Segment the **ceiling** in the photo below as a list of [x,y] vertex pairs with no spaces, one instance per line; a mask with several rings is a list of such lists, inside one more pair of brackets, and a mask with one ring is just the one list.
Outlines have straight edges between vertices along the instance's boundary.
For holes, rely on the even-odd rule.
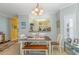
[[[17,15],[27,15],[31,14],[32,9],[36,6],[36,2],[35,4],[33,3],[0,3],[0,13],[2,13],[10,16]],[[69,4],[70,3],[39,3],[40,7],[44,9],[44,13],[52,13],[57,11],[61,8]]]

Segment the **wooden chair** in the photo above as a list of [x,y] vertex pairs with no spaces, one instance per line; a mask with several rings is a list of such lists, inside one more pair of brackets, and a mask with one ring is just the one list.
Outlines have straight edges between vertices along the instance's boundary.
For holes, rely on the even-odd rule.
[[52,49],[52,55],[53,53],[53,49],[56,47],[59,51],[61,54],[61,34],[58,34],[58,36],[56,42],[51,42],[52,47],[51,51]]
[[48,46],[46,45],[25,45],[22,50],[23,51],[23,55],[26,54],[27,51],[45,51],[46,55],[48,54]]

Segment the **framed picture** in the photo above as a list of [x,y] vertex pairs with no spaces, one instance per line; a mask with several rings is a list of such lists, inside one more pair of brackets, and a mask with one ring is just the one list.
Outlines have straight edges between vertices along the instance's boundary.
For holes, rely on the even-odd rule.
[[21,27],[22,29],[26,29],[26,22],[21,22]]
[[26,26],[26,22],[21,22],[21,26]]

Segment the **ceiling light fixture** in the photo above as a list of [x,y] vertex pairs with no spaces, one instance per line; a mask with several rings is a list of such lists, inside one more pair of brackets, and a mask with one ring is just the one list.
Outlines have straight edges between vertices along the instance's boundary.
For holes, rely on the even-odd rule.
[[32,14],[36,16],[41,16],[43,13],[43,9],[39,7],[39,3],[37,3],[36,7],[32,10]]

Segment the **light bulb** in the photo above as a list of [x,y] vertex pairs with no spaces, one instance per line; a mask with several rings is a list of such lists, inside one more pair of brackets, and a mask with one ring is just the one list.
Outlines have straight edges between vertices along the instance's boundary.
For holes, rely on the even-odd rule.
[[40,12],[43,13],[43,9],[40,9]]
[[39,14],[40,15],[42,15],[41,11]]
[[37,8],[35,8],[35,11],[38,12],[40,10]]
[[37,13],[34,13],[34,15],[37,15]]

